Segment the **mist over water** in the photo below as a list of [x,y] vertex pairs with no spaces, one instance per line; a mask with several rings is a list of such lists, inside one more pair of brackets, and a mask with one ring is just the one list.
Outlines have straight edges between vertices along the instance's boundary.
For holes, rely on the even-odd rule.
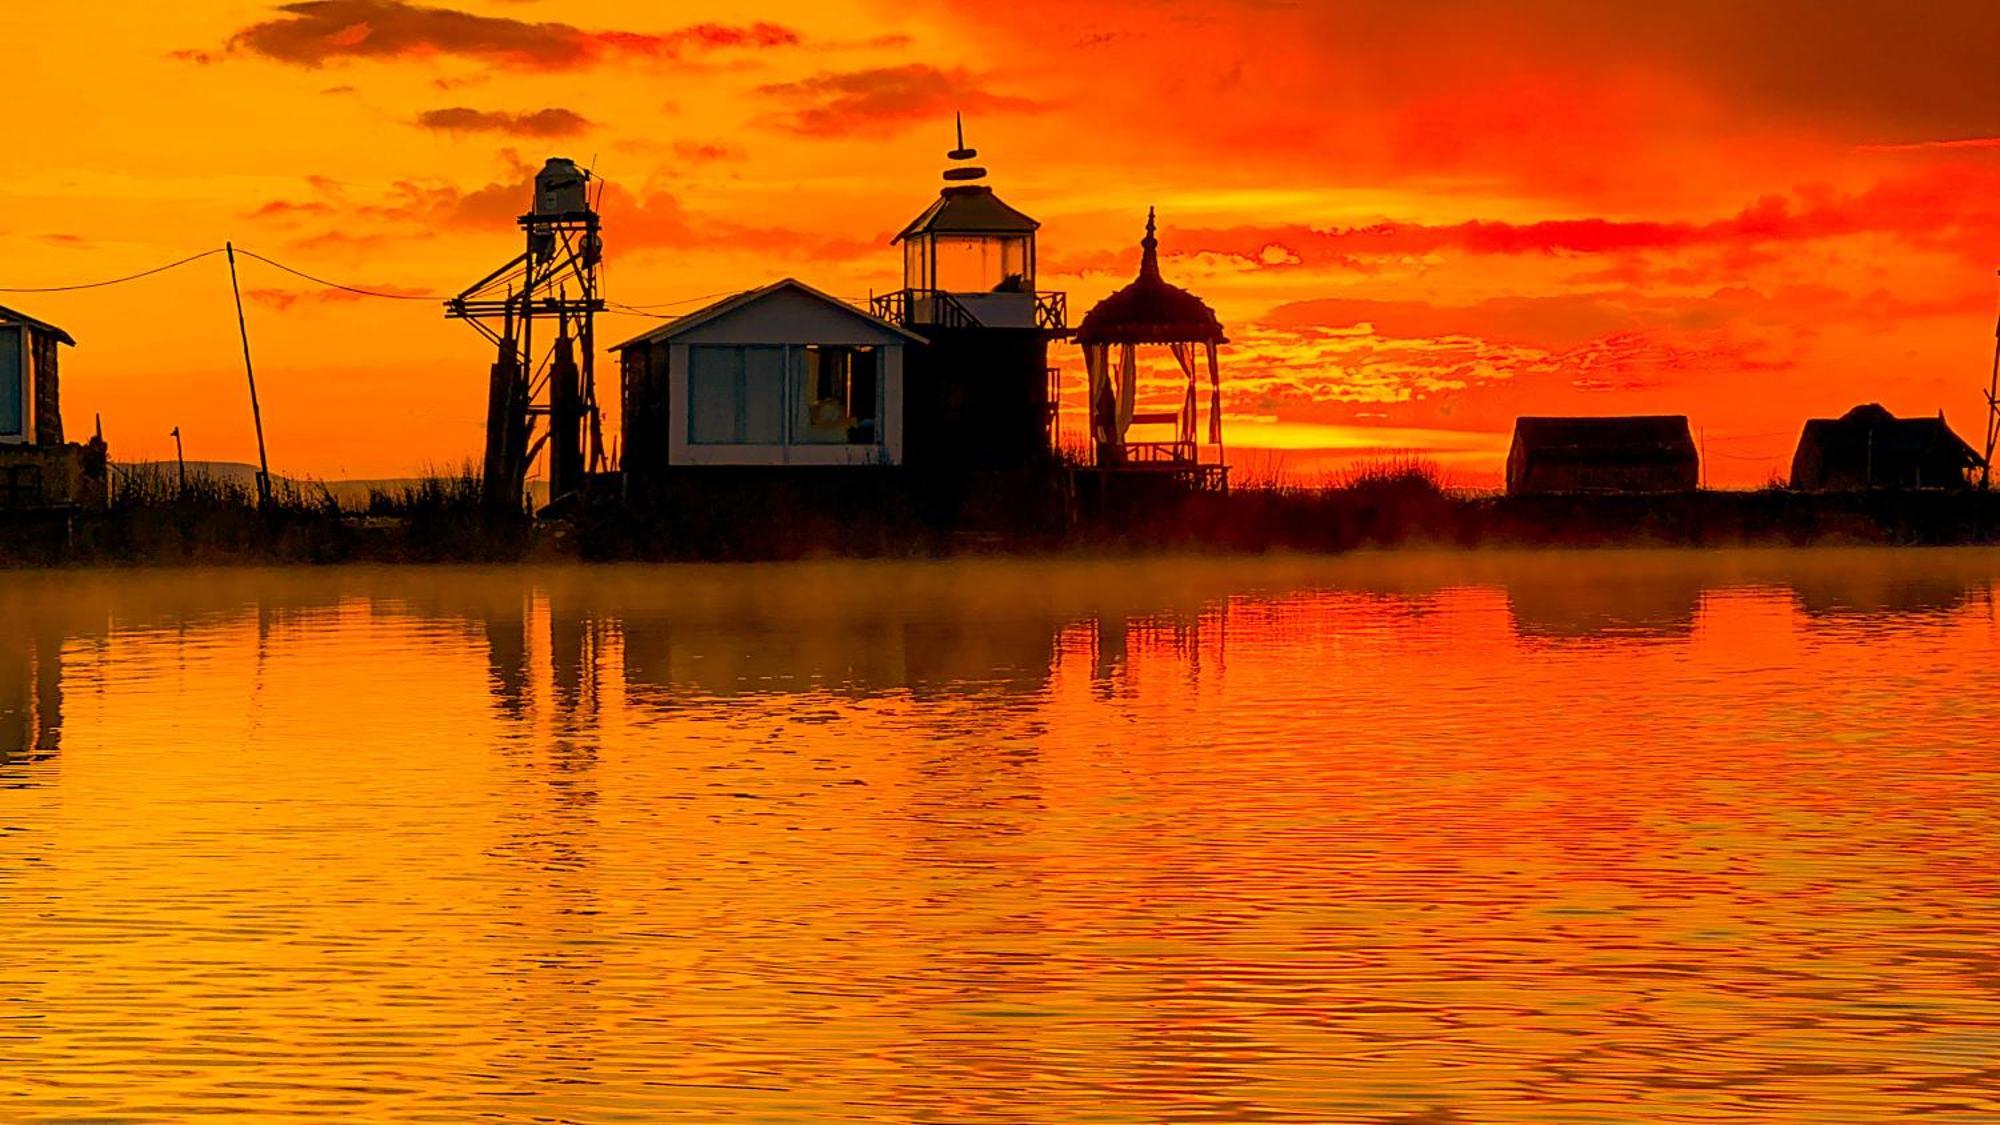
[[202,1112],[317,1120],[1192,1121],[1400,1122],[2000,1120],[2000,753],[1993,691],[1999,552],[1822,551],[520,569],[356,569],[9,576],[0,610],[0,1120],[182,1120]]

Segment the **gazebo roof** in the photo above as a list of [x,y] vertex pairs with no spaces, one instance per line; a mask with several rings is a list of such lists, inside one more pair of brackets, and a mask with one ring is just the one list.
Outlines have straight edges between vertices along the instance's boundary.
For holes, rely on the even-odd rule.
[[982,184],[955,184],[942,189],[939,198],[891,241],[900,242],[915,235],[931,233],[956,234],[1023,234],[1035,232],[1040,223],[999,199],[989,186]]
[[1080,345],[1159,343],[1226,343],[1226,336],[1214,311],[1197,296],[1162,279],[1159,269],[1154,211],[1149,208],[1140,272],[1133,282],[1102,300],[1085,315],[1075,335]]

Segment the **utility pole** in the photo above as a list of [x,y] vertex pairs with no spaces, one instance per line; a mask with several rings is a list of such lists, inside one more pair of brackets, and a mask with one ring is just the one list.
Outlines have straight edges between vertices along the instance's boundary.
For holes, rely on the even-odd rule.
[[271,504],[271,484],[259,403],[254,376],[234,252],[233,243],[225,242],[225,249],[229,264],[240,334],[259,453],[259,471],[257,477],[260,508],[268,509]]
[[176,452],[178,472],[179,493],[184,499],[187,489],[187,480],[181,430],[177,425],[170,433],[176,443]]
[[1996,448],[1996,443],[2000,443],[2000,319],[1996,319],[1996,339],[1992,370],[1986,395],[1989,411],[1980,486],[1982,491],[1990,490],[1991,481],[1991,464]]

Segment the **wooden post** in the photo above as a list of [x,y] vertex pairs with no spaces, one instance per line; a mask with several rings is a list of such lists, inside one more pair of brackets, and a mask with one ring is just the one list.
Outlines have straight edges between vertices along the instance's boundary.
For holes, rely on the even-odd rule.
[[178,475],[179,494],[184,498],[186,493],[187,481],[182,437],[180,428],[176,425],[171,432],[171,436],[175,439]]
[[271,488],[267,454],[261,420],[261,413],[254,376],[234,252],[233,243],[225,242],[225,248],[230,268],[232,288],[239,320],[239,334],[241,339],[259,455],[259,470],[257,479],[260,507],[268,509],[271,503]]

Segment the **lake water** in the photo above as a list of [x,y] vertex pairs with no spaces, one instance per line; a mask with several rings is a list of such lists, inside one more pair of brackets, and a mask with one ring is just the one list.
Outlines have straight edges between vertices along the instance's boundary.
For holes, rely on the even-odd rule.
[[2000,1121],[2000,703],[1995,694],[1997,553],[1909,552],[1385,556],[1349,559],[4,575],[0,606],[0,1120],[175,1120],[220,1113],[288,1120],[1302,1122]]

